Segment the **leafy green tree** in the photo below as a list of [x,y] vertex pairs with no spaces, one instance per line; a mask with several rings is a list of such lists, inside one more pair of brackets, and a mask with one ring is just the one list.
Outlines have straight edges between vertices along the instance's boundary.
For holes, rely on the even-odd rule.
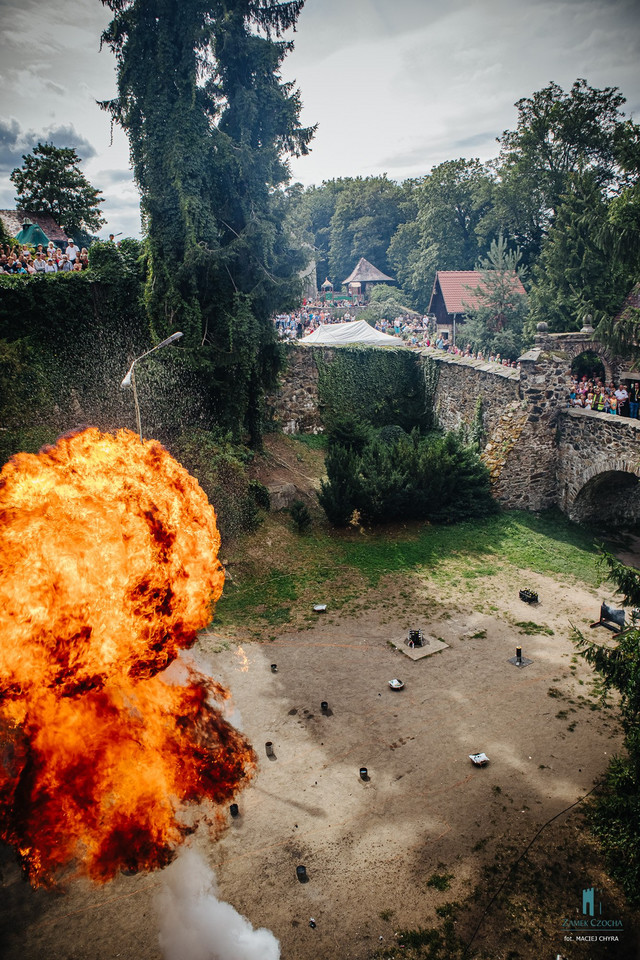
[[104,199],[101,193],[90,184],[79,168],[80,159],[73,148],[57,148],[52,144],[39,142],[30,154],[23,156],[23,166],[12,171],[10,178],[17,190],[16,202],[28,212],[50,214],[71,236],[82,230],[98,230],[106,221],[101,217],[100,205]]
[[329,253],[330,277],[337,286],[351,273],[360,258],[364,257],[387,275],[390,269],[387,252],[392,236],[406,215],[403,205],[404,195],[402,188],[385,177],[356,178],[346,181],[338,196],[330,227],[330,248]]
[[395,301],[398,299],[398,290],[397,288],[385,283],[379,283],[371,291],[369,298],[370,302],[377,303],[381,303]]
[[[624,733],[624,753],[613,758],[592,811],[592,824],[603,845],[612,873],[621,883],[628,897],[633,901],[640,901],[640,629],[637,623],[616,636],[614,642],[600,646],[576,632],[574,638],[578,651],[602,678],[605,691],[613,689],[618,692],[621,721]],[[609,569],[609,576],[622,595],[624,605],[640,609],[640,572],[625,566],[605,551],[604,560]]]
[[471,269],[482,252],[480,226],[490,206],[490,188],[491,176],[486,166],[476,159],[459,159],[438,164],[415,188],[415,199],[417,210],[415,224],[408,221],[399,228],[391,243],[389,252],[401,283],[417,308],[423,310],[427,308],[437,270],[460,270]]
[[388,256],[393,274],[399,283],[406,298],[411,305],[425,311],[428,305],[434,277],[434,271],[431,259],[425,258],[420,243],[420,226],[415,218],[399,225],[391,240],[388,250]]
[[531,96],[517,101],[518,117],[516,130],[505,130],[500,140],[501,146],[498,168],[500,183],[496,199],[502,226],[506,234],[516,240],[525,253],[525,263],[535,261],[541,250],[544,239],[569,187],[571,177],[588,170],[596,186],[604,190],[620,185],[620,141],[629,136],[628,124],[620,110],[626,99],[616,87],[593,88],[583,79],[576,79],[568,93],[553,82]]
[[118,96],[103,105],[128,134],[135,178],[139,188],[148,248],[147,304],[154,332],[160,337],[179,328],[184,334],[184,345],[191,354],[194,375],[202,378],[210,395],[210,416],[238,431],[244,423],[256,443],[260,435],[262,391],[273,376],[276,353],[271,315],[294,304],[299,290],[298,274],[308,258],[299,244],[294,248],[286,227],[287,201],[284,189],[290,177],[287,157],[306,153],[314,128],[301,128],[299,93],[279,76],[280,66],[292,44],[281,39],[285,31],[294,26],[305,1],[237,0],[232,5],[224,0],[102,0],[115,16],[102,37],[117,56]]
[[[335,211],[339,195],[349,182],[347,178],[322,182],[321,186],[311,186],[292,199],[290,218],[292,231],[303,242],[312,243],[316,264],[316,276],[318,289],[330,273],[331,221]],[[340,280],[333,278],[339,284]]]
[[[606,224],[598,231],[598,240],[621,275],[619,286],[623,296],[635,286],[640,276],[640,128],[629,121],[620,132],[617,143],[618,155],[625,182],[618,195],[613,197],[608,204]],[[599,320],[596,332],[599,339],[608,344],[615,352],[635,360],[640,359],[640,310],[629,305],[618,317],[620,302],[600,316],[593,310],[589,311]]]
[[470,290],[469,303],[465,304],[467,320],[464,326],[464,336],[472,345],[475,350],[482,350],[485,355],[494,354],[513,360],[521,353],[523,327],[528,310],[528,298],[519,281],[523,275],[520,266],[521,255],[519,250],[510,251],[502,234],[497,241],[493,241],[486,257],[480,260],[479,268],[481,280],[477,287]]

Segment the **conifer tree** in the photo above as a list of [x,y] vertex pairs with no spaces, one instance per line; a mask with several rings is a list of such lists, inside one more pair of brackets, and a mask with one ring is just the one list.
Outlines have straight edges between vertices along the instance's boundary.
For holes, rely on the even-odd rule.
[[523,272],[520,268],[521,252],[509,250],[506,240],[502,236],[492,242],[487,257],[481,259],[479,266],[482,280],[477,287],[470,289],[466,312],[468,319],[461,334],[477,350],[483,351],[486,355],[498,354],[509,359],[516,359],[521,351],[523,326],[528,310],[528,298],[519,281]]
[[143,221],[148,241],[149,272],[147,303],[153,329],[159,338],[179,328],[186,335],[183,342],[192,352],[192,366],[205,379],[216,419],[237,430],[244,421],[255,441],[259,438],[259,400],[274,356],[271,314],[293,303],[298,272],[304,264],[304,254],[293,250],[284,226],[286,200],[283,190],[290,176],[286,157],[306,153],[314,129],[301,127],[299,93],[279,76],[280,65],[292,45],[282,39],[284,32],[294,27],[305,0],[281,3],[261,0],[101,0],[115,15],[102,38],[117,55],[118,97],[102,105],[129,135],[133,171],[141,194]]
[[608,202],[591,170],[570,176],[568,189],[561,199],[555,221],[551,228],[539,261],[534,270],[531,294],[531,326],[543,320],[552,332],[580,330],[586,313],[616,312],[628,290],[626,274],[614,250],[603,241],[603,230],[607,222]]

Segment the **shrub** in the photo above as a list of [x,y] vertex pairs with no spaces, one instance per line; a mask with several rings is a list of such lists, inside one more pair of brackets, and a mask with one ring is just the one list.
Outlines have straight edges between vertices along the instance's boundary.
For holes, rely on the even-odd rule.
[[345,415],[332,418],[327,425],[327,441],[329,446],[339,446],[360,455],[372,438],[372,431],[368,424],[354,416]]
[[290,514],[295,527],[299,534],[303,534],[309,531],[312,525],[312,516],[307,506],[302,501],[298,500],[293,502],[290,508]]
[[405,430],[400,425],[387,425],[378,430],[378,439],[385,444],[392,444],[407,435]]
[[255,501],[257,506],[267,512],[270,510],[271,506],[270,494],[268,488],[260,482],[256,480],[251,480],[249,483],[249,489]]
[[358,474],[359,460],[357,454],[344,447],[337,445],[330,448],[325,463],[328,477],[328,481],[322,480],[318,498],[321,505],[330,523],[337,527],[347,526],[360,499]]
[[410,435],[402,434],[394,441],[384,442],[378,438],[371,441],[359,452],[337,444],[331,446],[326,461],[327,481],[323,482],[319,496],[320,502],[330,522],[337,526],[346,526],[356,509],[365,523],[378,523],[403,520],[429,520],[437,522],[452,522],[486,515],[495,511],[496,505],[491,496],[489,474],[474,450],[464,445],[459,434],[432,435],[425,437],[415,431]]

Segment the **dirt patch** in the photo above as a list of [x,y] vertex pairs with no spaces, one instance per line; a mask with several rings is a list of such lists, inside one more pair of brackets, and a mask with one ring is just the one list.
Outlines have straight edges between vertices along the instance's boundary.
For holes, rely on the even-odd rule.
[[[472,945],[491,957],[628,957],[634,929],[608,954],[564,941],[560,926],[568,909],[577,917],[583,888],[606,884],[606,910],[619,916],[624,907],[592,851],[587,855],[577,812],[561,812],[589,792],[621,741],[614,711],[593,697],[590,672],[575,657],[569,637],[572,623],[586,627],[599,601],[589,590],[562,585],[542,576],[527,579],[541,597],[535,609],[520,602],[513,583],[492,581],[486,612],[469,609],[467,586],[442,588],[436,610],[418,590],[406,614],[377,605],[384,597],[372,591],[365,610],[352,617],[347,609],[318,616],[311,628],[284,633],[271,643],[225,641],[211,629],[203,634],[198,648],[231,691],[245,730],[262,758],[256,780],[238,799],[241,814],[215,844],[202,829],[193,841],[216,869],[221,895],[255,924],[272,929],[281,942],[283,960],[364,960],[381,946],[397,943],[397,930],[437,923],[436,909],[451,900],[468,902],[461,930],[470,936],[498,881],[507,878],[512,864],[547,819],[561,813],[551,832],[542,834],[520,879],[490,913]],[[162,876],[122,877],[102,889],[74,882],[65,895],[30,890],[5,855],[2,911],[8,944],[4,957],[155,960],[159,956],[153,898]],[[441,653],[413,663],[387,641],[416,625],[449,644]],[[565,873],[556,906],[547,904],[550,857]],[[533,664],[522,670],[508,663],[517,643]],[[486,768],[474,768],[467,755],[484,750],[491,760]],[[497,915],[508,921],[509,936],[494,933]],[[446,891],[428,883],[433,875],[449,876]],[[298,883],[295,866],[305,864],[309,883]],[[387,682],[397,676],[405,682],[404,691],[392,691]],[[272,741],[276,759],[267,760],[264,742]],[[531,903],[518,920],[518,898]]]
[[324,451],[312,448],[293,438],[280,434],[268,434],[264,439],[263,450],[255,456],[250,468],[250,475],[270,489],[285,485],[293,485],[299,498],[315,507],[317,503],[315,494],[319,486],[319,478],[324,472]]

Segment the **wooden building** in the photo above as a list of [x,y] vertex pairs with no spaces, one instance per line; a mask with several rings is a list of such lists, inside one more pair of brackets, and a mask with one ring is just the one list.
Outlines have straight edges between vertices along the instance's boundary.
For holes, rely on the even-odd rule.
[[[435,278],[428,311],[436,320],[437,333],[455,345],[460,325],[464,325],[466,308],[478,306],[479,297],[477,290],[483,283],[482,273],[475,271],[438,271]],[[525,291],[519,278],[514,272],[514,289],[524,295]]]
[[350,293],[355,296],[361,295],[366,298],[367,293],[372,287],[379,283],[395,283],[394,279],[384,274],[373,265],[369,261],[362,257],[350,275],[343,281],[343,285],[347,287]]

